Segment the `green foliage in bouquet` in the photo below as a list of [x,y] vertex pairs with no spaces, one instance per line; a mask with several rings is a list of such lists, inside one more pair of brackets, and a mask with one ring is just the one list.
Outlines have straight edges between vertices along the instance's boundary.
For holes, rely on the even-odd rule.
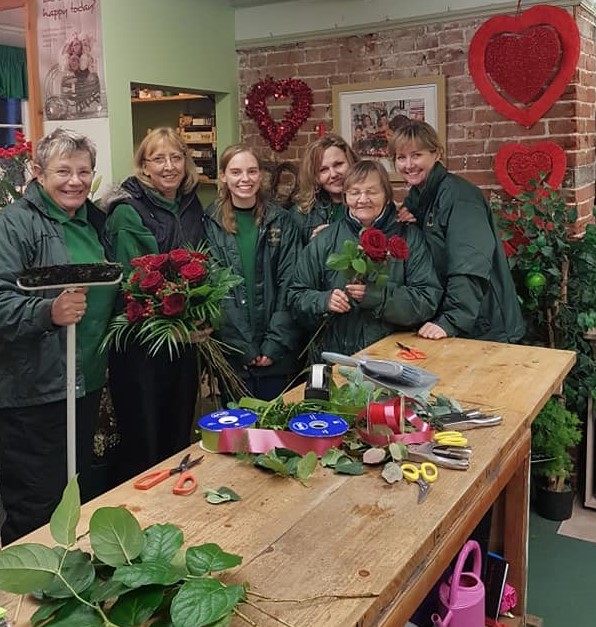
[[73,478],[66,487],[61,501],[51,518],[50,531],[58,546],[51,548],[41,544],[30,543],[10,546],[0,551],[0,590],[18,594],[36,593],[42,597],[42,603],[31,619],[32,625],[72,627],[129,627],[151,623],[154,627],[223,627],[228,624],[238,605],[247,599],[244,585],[225,585],[212,574],[237,566],[243,561],[240,556],[224,552],[217,544],[204,544],[183,550],[183,531],[171,524],[154,524],[143,530],[136,519],[128,510],[118,507],[97,508],[89,521],[89,537],[92,553],[76,548],[76,529],[80,516],[80,501],[77,479]]
[[585,415],[588,397],[596,391],[596,363],[586,333],[596,325],[596,226],[589,224],[583,237],[574,236],[572,229],[577,217],[576,207],[567,207],[562,191],[551,189],[542,181],[530,191],[521,195],[506,205],[499,202],[493,203],[527,328],[524,343],[576,351],[577,361],[565,384],[566,403],[569,409],[581,416]]
[[31,142],[27,140],[22,132],[16,130],[15,135],[15,142],[14,146],[7,148],[0,148],[0,209],[21,197],[29,172],[32,151]]

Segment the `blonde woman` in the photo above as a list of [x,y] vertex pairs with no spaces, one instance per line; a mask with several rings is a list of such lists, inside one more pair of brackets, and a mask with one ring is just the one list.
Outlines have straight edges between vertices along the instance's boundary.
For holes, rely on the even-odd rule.
[[294,219],[299,229],[304,246],[326,227],[342,218],[345,214],[345,208],[343,190],[344,177],[350,166],[360,159],[344,138],[334,134],[327,134],[308,145],[299,170],[299,185],[298,204],[292,210]]
[[207,209],[206,236],[211,253],[224,265],[243,277],[245,281],[232,291],[231,297],[225,302],[223,327],[216,332],[216,336],[239,352],[230,354],[228,359],[242,377],[248,390],[258,398],[269,400],[280,394],[298,370],[296,358],[300,335],[290,316],[286,301],[286,293],[301,247],[299,235],[290,215],[286,210],[266,202],[262,186],[263,168],[253,149],[242,145],[232,145],[224,151],[220,159],[220,190],[218,200]]
[[[134,160],[135,174],[124,181],[116,192],[104,203],[107,209],[106,236],[111,257],[129,270],[131,259],[147,254],[164,253],[187,245],[196,248],[203,239],[203,209],[197,194],[198,183],[196,169],[185,144],[175,130],[170,128],[157,128],[146,135],[136,152]],[[148,357],[145,347],[130,341],[123,352],[112,351],[109,365],[111,390],[121,442],[117,451],[116,470],[117,480],[123,481],[172,455],[189,444],[198,387],[197,349],[191,345],[182,346],[179,355],[172,360],[166,349],[154,357]]]

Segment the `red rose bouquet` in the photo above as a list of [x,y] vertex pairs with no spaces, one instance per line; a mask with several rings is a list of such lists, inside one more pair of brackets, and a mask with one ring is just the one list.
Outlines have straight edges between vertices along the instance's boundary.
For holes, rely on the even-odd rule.
[[0,208],[7,205],[21,197],[24,188],[30,175],[31,146],[31,142],[26,140],[24,134],[19,131],[15,131],[15,145],[9,148],[0,148]]
[[166,347],[171,358],[178,354],[181,344],[196,344],[209,374],[216,374],[220,382],[235,396],[246,394],[244,386],[225,358],[224,353],[234,349],[210,337],[209,329],[218,328],[221,317],[221,303],[231,289],[241,282],[242,278],[233,274],[230,269],[219,265],[205,252],[182,249],[176,249],[164,254],[150,254],[135,258],[131,261],[132,271],[122,285],[125,304],[124,311],[111,320],[102,347],[114,344],[117,350],[125,348],[129,339],[133,338],[146,346],[149,355],[153,356]]
[[382,287],[388,281],[388,269],[387,262],[392,257],[398,260],[408,259],[409,253],[407,242],[402,238],[396,235],[387,238],[381,230],[374,228],[369,228],[362,231],[359,242],[348,240],[344,241],[340,253],[330,253],[325,265],[330,269],[344,272],[347,283],[359,283],[368,280]]

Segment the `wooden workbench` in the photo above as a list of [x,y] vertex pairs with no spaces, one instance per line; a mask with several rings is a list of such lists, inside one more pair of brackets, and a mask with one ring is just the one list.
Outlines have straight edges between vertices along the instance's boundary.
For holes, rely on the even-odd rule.
[[[516,612],[525,614],[528,516],[528,488],[531,421],[574,364],[573,352],[457,339],[430,341],[403,334],[386,338],[365,351],[371,356],[395,358],[395,337],[428,353],[424,366],[442,377],[435,391],[457,399],[466,407],[496,408],[505,420],[501,426],[467,432],[474,451],[470,471],[443,470],[423,504],[416,504],[417,488],[402,482],[391,487],[380,478],[380,468],[369,468],[364,476],[341,476],[319,466],[306,488],[296,481],[274,477],[228,455],[209,454],[196,471],[201,487],[229,486],[243,497],[240,502],[217,506],[208,505],[199,491],[190,497],[173,496],[167,482],[146,492],[134,490],[130,481],[84,506],[79,531],[86,529],[90,515],[99,506],[124,506],[134,513],[143,527],[153,523],[171,522],[182,528],[187,546],[216,541],[224,550],[242,555],[243,563],[227,580],[250,583],[251,590],[271,597],[300,599],[321,595],[378,594],[372,598],[307,601],[300,603],[267,603],[263,606],[295,627],[402,627],[453,558],[492,503],[502,496],[504,516],[503,550],[510,563],[509,581],[516,587],[520,601]],[[248,607],[243,610],[261,627],[280,627],[278,623]],[[47,526],[21,540],[53,544]],[[14,596],[0,594],[0,605],[14,611],[17,602]],[[25,604],[17,626],[25,625],[32,608]],[[198,445],[192,445],[192,453],[199,453]],[[245,624],[235,618],[233,626]]]

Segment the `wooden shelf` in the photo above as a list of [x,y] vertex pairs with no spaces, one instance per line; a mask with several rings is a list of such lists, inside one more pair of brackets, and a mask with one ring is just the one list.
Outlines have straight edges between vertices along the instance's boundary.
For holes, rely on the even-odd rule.
[[219,184],[217,179],[211,179],[202,175],[199,175],[199,182],[203,184],[208,184],[215,185]]
[[136,103],[158,102],[175,101],[185,100],[204,99],[207,97],[199,94],[179,94],[172,96],[165,96],[158,98],[131,98],[131,102]]

